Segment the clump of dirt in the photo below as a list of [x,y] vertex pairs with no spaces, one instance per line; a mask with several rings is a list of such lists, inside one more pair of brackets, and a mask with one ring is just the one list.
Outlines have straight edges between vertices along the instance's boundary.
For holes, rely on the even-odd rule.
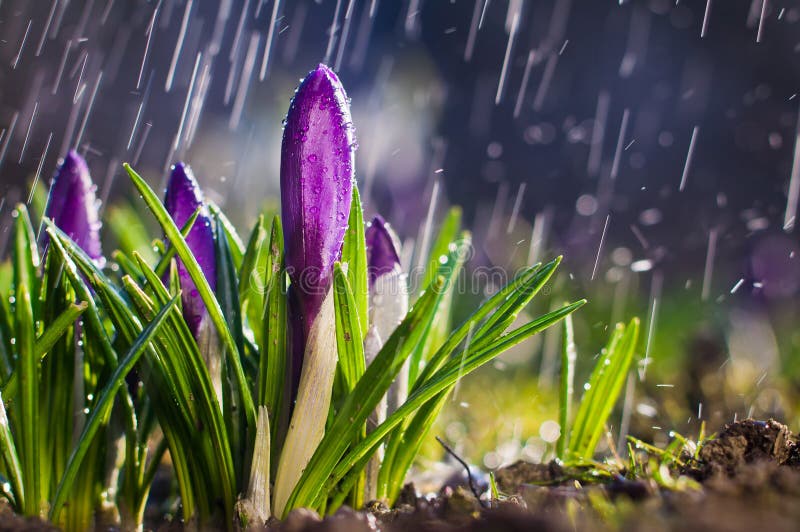
[[559,464],[554,461],[546,464],[535,464],[522,461],[518,461],[511,465],[500,469],[495,474],[496,481],[501,491],[508,493],[517,493],[522,485],[551,485],[562,481],[566,479],[565,471]]
[[0,532],[14,532],[37,531],[57,531],[57,528],[42,520],[34,517],[25,517],[15,514],[12,508],[5,499],[0,499]]
[[726,425],[716,438],[703,445],[699,452],[700,464],[695,475],[700,481],[719,475],[731,477],[737,476],[745,465],[760,462],[768,462],[795,467],[800,466],[800,449],[792,432],[784,425],[772,419],[765,422],[751,419],[748,419]]

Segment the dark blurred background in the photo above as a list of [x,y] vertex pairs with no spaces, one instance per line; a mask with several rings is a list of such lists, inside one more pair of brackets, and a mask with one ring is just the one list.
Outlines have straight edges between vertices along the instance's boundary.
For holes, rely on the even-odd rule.
[[[800,104],[800,4],[794,0],[192,0],[5,0],[0,6],[0,254],[5,252],[10,204],[28,199],[33,182],[48,184],[60,157],[73,145],[86,156],[104,205],[136,203],[120,165],[126,160],[158,187],[172,161],[187,160],[210,197],[220,203],[245,236],[257,213],[276,206],[281,122],[296,83],[319,61],[335,66],[350,95],[359,143],[356,168],[368,215],[381,211],[413,248],[433,200],[433,220],[440,220],[448,204],[460,204],[477,243],[472,266],[497,266],[511,271],[529,261],[565,253],[565,269],[554,290],[553,304],[571,296],[589,296],[591,303],[576,326],[590,353],[603,341],[610,323],[639,313],[645,325],[642,355],[665,385],[646,394],[672,394],[669,382],[689,382],[676,400],[694,412],[704,372],[733,371],[734,391],[717,413],[787,414],[800,378],[800,334],[797,330],[800,247],[794,220],[800,176],[792,189]],[[521,355],[521,364],[551,376],[556,341],[545,339]]]

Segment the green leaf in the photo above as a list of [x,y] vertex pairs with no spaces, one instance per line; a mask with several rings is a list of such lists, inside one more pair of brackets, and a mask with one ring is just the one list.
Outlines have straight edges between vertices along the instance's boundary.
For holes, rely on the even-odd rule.
[[20,204],[15,209],[12,214],[14,221],[14,273],[13,277],[15,287],[26,285],[30,295],[39,295],[37,271],[41,263],[34,232],[28,212],[24,205]]
[[[460,207],[454,206],[448,212],[441,226],[437,237],[427,256],[427,265],[421,286],[424,287],[428,286],[436,276],[439,270],[440,264],[439,259],[443,256],[447,256],[450,244],[457,239],[461,224],[462,211]],[[429,250],[420,250],[424,253]]]
[[[464,338],[469,338],[469,344],[464,348],[474,351],[480,350],[496,340],[514,321],[519,313],[552,276],[560,262],[560,257],[541,268],[532,267],[506,286],[512,288],[510,294],[504,289],[484,305],[489,310],[496,308],[481,325],[475,326],[484,315],[481,307],[451,335],[442,347],[429,362],[414,389],[419,388],[439,367],[452,368],[460,367],[463,363],[463,357],[451,357],[453,350]],[[380,495],[393,500],[396,496],[419,448],[442,407],[450,390],[448,389],[414,416],[407,427],[398,429],[389,440],[379,480]]]
[[313,502],[319,493],[322,483],[328,476],[353,440],[360,437],[362,426],[381,400],[412,350],[424,336],[434,316],[436,305],[451,279],[437,278],[436,282],[425,291],[403,321],[389,338],[359,381],[352,393],[348,395],[307,466],[286,505],[286,511],[298,507],[307,506]]
[[[410,357],[409,370],[409,388],[413,387],[419,378],[419,374],[433,354],[440,348],[444,339],[444,332],[449,328],[452,297],[452,292],[448,289],[439,300],[430,328],[423,341],[416,348]],[[447,246],[447,255],[440,255],[435,264],[439,276],[458,275],[463,267],[464,263],[468,257],[471,244],[471,235],[467,232],[463,232],[458,240],[454,241]],[[443,262],[440,257],[448,257]]]
[[78,318],[88,307],[88,303],[82,300],[80,303],[72,304],[51,323],[47,327],[40,336],[36,339],[35,350],[39,358],[43,357],[73,324]]
[[121,275],[129,275],[140,280],[142,276],[141,272],[138,267],[127,254],[120,250],[112,251],[112,259],[119,267]]
[[35,332],[33,303],[31,294],[36,292],[35,282],[38,259],[29,218],[24,206],[18,206],[16,210],[14,245],[15,312],[17,363],[20,383],[19,410],[20,429],[19,436],[22,443],[22,451],[21,456],[24,484],[27,488],[23,512],[27,515],[38,515],[41,499],[40,484],[39,425],[39,360],[35,351]]
[[267,407],[270,421],[271,439],[273,446],[271,457],[276,468],[280,453],[280,447],[288,421],[289,405],[287,381],[288,341],[288,310],[286,292],[286,279],[283,262],[283,239],[280,219],[276,216],[273,220],[269,247],[271,270],[262,319],[264,326],[263,343],[260,347],[260,355],[258,375],[258,390],[259,404]]
[[559,398],[559,413],[560,435],[557,444],[556,455],[562,461],[566,458],[565,454],[569,441],[569,424],[571,420],[571,409],[573,393],[575,367],[577,356],[572,319],[568,315],[562,323],[562,339],[561,368]]
[[241,269],[243,259],[245,251],[245,247],[241,238],[238,234],[234,226],[220,208],[213,202],[207,201],[208,206],[211,214],[220,219],[222,227],[222,232],[227,239],[234,265],[237,271]]
[[347,275],[343,272],[341,264],[337,262],[334,266],[333,286],[334,296],[334,305],[336,320],[336,334],[339,363],[346,387],[346,393],[351,392],[363,375],[366,367],[363,343],[356,303],[348,281]]
[[105,361],[113,368],[117,363],[116,353],[109,339],[94,301],[94,297],[77,271],[76,263],[71,259],[78,258],[83,265],[82,271],[87,277],[102,274],[91,259],[73,242],[49,220],[45,219],[47,230],[51,238],[51,245],[61,257],[64,262],[64,272],[79,300],[85,301],[88,305],[85,315],[85,326],[100,347]]
[[476,348],[499,337],[515,319],[518,314],[548,281],[560,263],[560,257],[542,267],[534,266],[522,271],[518,276],[480,306],[455,330],[451,334],[439,350],[431,357],[418,379],[416,386],[425,381],[444,364],[461,342],[472,332],[471,344]]
[[268,236],[263,215],[260,215],[252,233],[246,249],[239,274],[239,298],[241,303],[242,313],[247,319],[257,345],[263,346],[264,340],[263,312],[266,298],[267,289],[271,275],[270,252]]
[[[4,383],[10,377],[13,367],[13,350],[11,342],[11,338],[13,338],[12,321],[12,314],[7,297],[0,297],[0,374]],[[7,294],[11,292],[11,287],[4,290],[0,290],[0,294]]]
[[355,304],[355,309],[359,318],[360,329],[364,335],[368,327],[368,269],[363,210],[357,185],[352,187],[352,199],[347,230],[344,237],[341,262],[347,265],[347,276]]
[[100,427],[106,422],[111,410],[117,390],[123,383],[126,376],[133,368],[158,330],[165,321],[178,298],[174,298],[171,302],[164,306],[140,336],[120,363],[103,389],[70,457],[66,471],[59,484],[55,494],[50,512],[50,520],[56,520],[78,474],[79,470],[86,455]]
[[[71,305],[52,322],[36,340],[34,348],[37,358],[40,362],[45,355],[74,323],[77,318],[89,307],[87,302]],[[18,391],[19,382],[17,373],[15,371],[10,377],[4,385],[2,392],[7,397],[15,397]]]
[[[154,270],[159,277],[163,277],[176,253],[176,249],[173,245],[169,247],[167,247],[159,262]],[[193,227],[199,215],[202,211],[203,207],[199,206],[187,220],[181,229],[181,234],[185,239]]]
[[15,508],[19,512],[26,508],[25,503],[24,477],[22,468],[16,448],[13,435],[10,428],[2,396],[0,393],[0,450],[5,466],[3,470],[9,476],[14,499]]
[[571,435],[568,458],[586,461],[591,459],[609,417],[622,389],[632,362],[639,331],[639,320],[635,317],[628,325],[618,324],[607,345],[593,370],[577,412]]
[[[447,364],[411,394],[406,402],[363,440],[349,450],[347,454],[338,463],[324,483],[313,488],[315,494],[314,505],[320,502],[320,498],[334,491],[340,481],[345,490],[357,474],[387,435],[405,419],[433,399],[453,386],[462,378],[507,350],[562,319],[585,304],[585,300],[581,300],[549,313],[497,339],[486,347],[474,351],[470,348],[466,353],[461,354],[455,364]],[[342,481],[347,475],[348,479]]]
[[[211,319],[218,331],[225,347],[229,350],[230,358],[237,384],[242,394],[242,405],[247,421],[247,428],[252,434],[255,429],[255,408],[250,391],[247,384],[235,340],[227,325],[220,306],[198,264],[177,227],[156,195],[143,179],[125,162],[124,167],[149,208],[156,218],[182,261],[209,313]],[[226,225],[226,234],[230,240],[235,240],[229,230]],[[234,264],[236,259],[234,254]]]
[[[207,522],[221,499],[225,511],[231,516],[235,496],[232,461],[223,422],[206,369],[196,345],[176,304],[176,310],[168,317],[169,323],[156,338],[158,349],[149,348],[142,374],[146,389],[153,405],[159,405],[156,414],[169,445],[170,454],[180,490],[184,516],[192,517],[197,509],[200,522]],[[131,277],[123,277],[123,282],[136,304],[115,288],[85,253],[50,222],[48,228],[55,244],[65,243],[69,250],[69,254],[92,285],[115,327],[128,344],[132,345],[143,328],[138,324],[155,315],[153,304]],[[152,293],[163,305],[172,299],[161,281],[140,256],[140,264]],[[198,437],[198,429],[204,432],[209,437]],[[137,305],[145,320],[140,320]],[[92,317],[91,302],[87,316]],[[202,421],[197,411],[203,414]]]
[[[252,431],[248,434],[244,409],[240,408],[243,401],[243,391],[239,388],[233,374],[235,370],[231,360],[237,354],[228,354],[222,362],[223,414],[233,455],[237,484],[241,486],[245,480],[245,465],[255,438],[255,427],[251,427]],[[227,239],[221,236],[222,226],[219,216],[215,216],[217,235],[215,239],[217,263],[217,295],[229,328],[232,332],[237,345],[238,353],[245,354],[241,307],[239,301],[239,287],[229,245]],[[211,349],[219,350],[215,344]]]
[[[160,417],[162,429],[167,425],[180,440],[171,440],[170,449],[184,453],[186,483],[191,483],[193,500],[197,503],[200,523],[208,523],[219,498],[222,502],[227,516],[231,517],[235,494],[235,474],[224,422],[208,371],[195,342],[182,315],[175,310],[168,318],[168,322],[160,335],[155,338],[157,352],[162,363],[157,366],[158,373],[150,375],[166,385],[152,401],[160,409],[168,406],[164,401],[174,401],[178,404],[180,417],[165,424]],[[156,306],[166,304],[169,300],[168,292],[161,282],[144,262],[140,261],[149,284],[154,290],[155,301],[151,300],[130,277],[123,278],[123,283],[145,321],[155,314]],[[187,488],[183,487],[181,491],[183,497]],[[167,418],[175,416],[168,411]]]

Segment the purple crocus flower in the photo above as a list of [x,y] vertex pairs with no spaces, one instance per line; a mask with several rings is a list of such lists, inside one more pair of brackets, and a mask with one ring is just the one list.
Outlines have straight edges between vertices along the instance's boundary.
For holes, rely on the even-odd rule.
[[282,219],[285,235],[285,257],[287,269],[292,282],[292,296],[293,322],[303,333],[302,341],[293,340],[295,353],[301,353],[303,345],[330,285],[333,265],[340,257],[351,201],[352,184],[354,177],[354,153],[355,143],[347,96],[336,74],[325,65],[321,64],[309,73],[299,86],[293,98],[286,118],[282,141],[280,174]]
[[[371,363],[383,345],[407,314],[408,308],[408,291],[406,275],[402,271],[398,250],[400,240],[381,216],[375,216],[365,233],[367,252],[369,291],[369,327],[365,344],[366,364]],[[407,360],[392,385],[387,395],[389,413],[393,412],[406,400],[409,368]]]
[[397,251],[398,245],[398,238],[381,216],[377,214],[365,232],[368,267],[368,278],[370,287],[374,286],[375,280],[383,275],[400,269],[400,259]]
[[[212,290],[216,290],[216,262],[214,236],[209,212],[205,204],[202,192],[189,166],[179,162],[172,167],[164,202],[166,208],[178,227],[182,227],[199,207],[203,207],[186,238],[187,245],[194,255]],[[189,274],[182,262],[178,260],[178,271],[182,289],[182,302],[184,318],[192,334],[197,338],[203,321],[207,316],[207,311]]]
[[[367,256],[369,291],[369,323],[364,342],[365,361],[367,365],[371,364],[389,337],[405,316],[408,309],[408,294],[406,277],[402,272],[398,250],[400,240],[381,216],[376,216],[366,230],[365,235]],[[368,420],[368,430],[371,431],[386,419],[387,413],[393,412],[406,400],[408,387],[409,364],[407,359],[388,391]],[[365,500],[373,500],[377,495],[378,477],[382,456],[380,452],[371,459],[366,469]]]
[[71,238],[84,252],[101,267],[105,262],[101,248],[100,233],[101,224],[98,211],[99,205],[95,192],[96,187],[92,181],[86,162],[76,151],[70,150],[64,158],[55,175],[50,188],[45,214],[59,228]]
[[319,65],[300,84],[291,103],[286,119],[282,142],[280,180],[286,268],[291,280],[289,299],[290,307],[292,366],[290,393],[296,401],[276,473],[273,507],[276,516],[283,517],[291,494],[324,434],[337,362],[334,303],[330,287],[334,263],[340,259],[350,208],[354,174],[354,138],[347,96],[337,76],[327,66]]

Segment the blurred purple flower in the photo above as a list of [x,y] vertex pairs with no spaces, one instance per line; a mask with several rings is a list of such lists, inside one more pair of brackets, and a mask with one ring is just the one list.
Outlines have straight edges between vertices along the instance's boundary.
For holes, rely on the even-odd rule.
[[366,240],[369,286],[373,286],[377,278],[385,274],[399,270],[400,266],[400,259],[397,250],[397,237],[382,217],[377,214],[373,219],[366,231]]
[[[381,216],[376,216],[365,231],[367,254],[369,289],[369,325],[365,342],[365,355],[367,365],[371,364],[384,344],[405,317],[408,310],[408,292],[407,279],[402,269],[398,252],[399,246],[399,238]],[[378,421],[382,421],[387,411],[391,413],[404,403],[407,397],[409,364],[407,359],[400,372],[388,391],[383,411],[378,413]]]
[[101,227],[98,210],[99,204],[95,194],[96,187],[92,181],[86,162],[76,151],[70,150],[64,158],[55,175],[50,188],[45,214],[58,227],[72,239],[85,253],[99,265],[103,266],[105,262],[102,251],[99,231]]
[[286,118],[282,141],[280,174],[282,218],[285,235],[285,252],[287,269],[292,282],[293,308],[300,316],[294,316],[294,323],[299,319],[306,337],[329,288],[333,264],[340,256],[350,208],[352,187],[354,176],[354,154],[355,144],[348,100],[344,89],[335,73],[325,65],[321,64],[302,81],[293,98]]
[[[173,165],[167,187],[164,204],[167,210],[179,228],[186,224],[198,207],[202,207],[199,214],[186,238],[187,245],[194,255],[212,290],[216,290],[216,262],[214,236],[209,212],[205,204],[202,192],[189,166],[181,162]],[[178,272],[181,283],[183,314],[192,334],[197,338],[202,323],[207,314],[207,310],[184,264],[178,259]]]

